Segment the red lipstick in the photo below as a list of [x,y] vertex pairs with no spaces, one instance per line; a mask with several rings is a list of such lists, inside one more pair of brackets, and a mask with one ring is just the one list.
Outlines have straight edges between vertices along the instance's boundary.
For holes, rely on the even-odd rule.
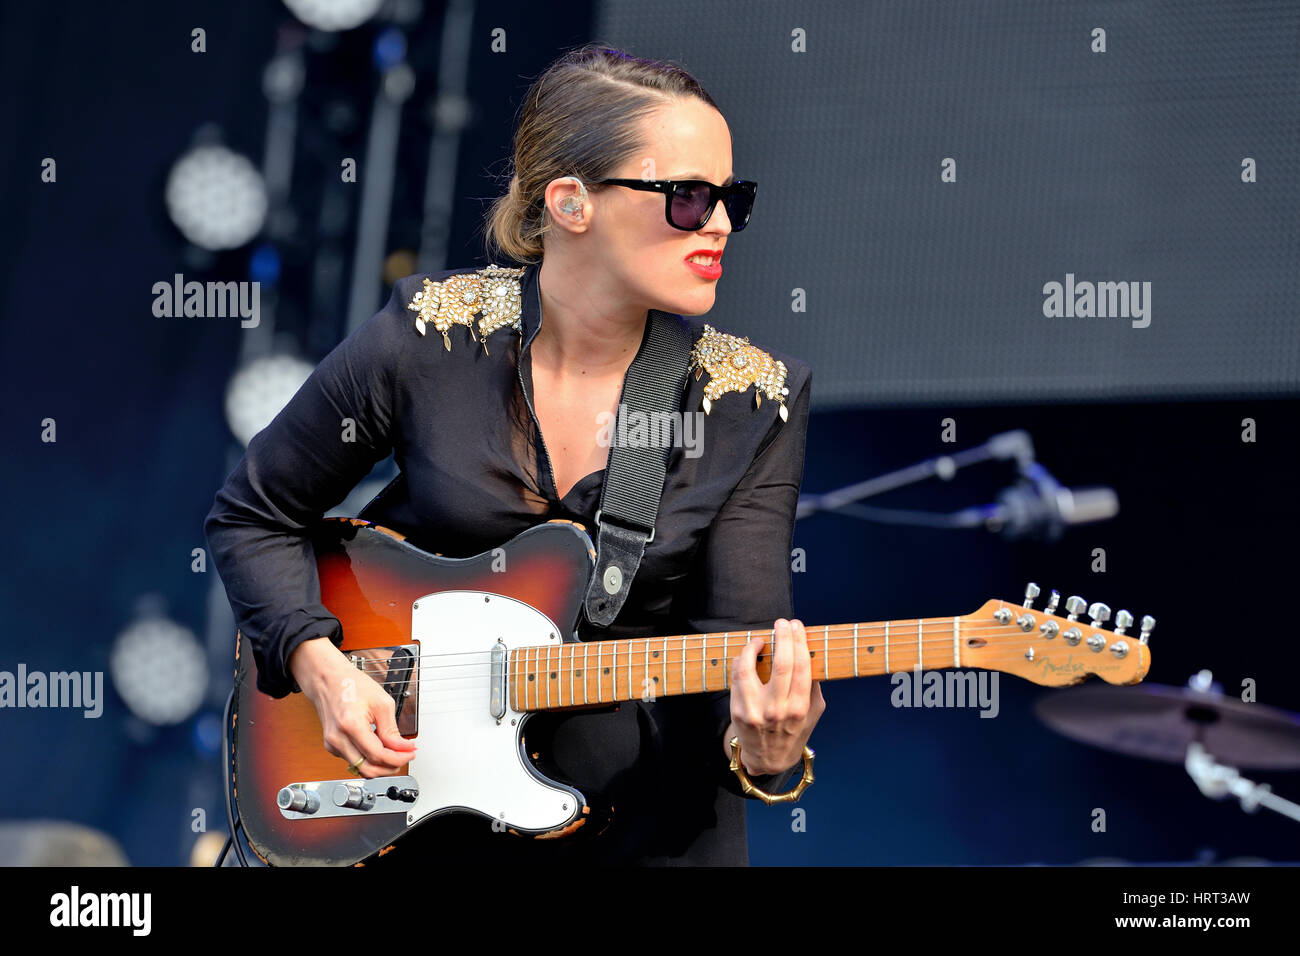
[[[722,251],[717,249],[702,249],[691,252],[684,260],[685,265],[702,278],[713,280],[718,279],[722,273],[720,262]],[[705,265],[690,261],[695,256],[707,256],[712,260],[711,264]]]

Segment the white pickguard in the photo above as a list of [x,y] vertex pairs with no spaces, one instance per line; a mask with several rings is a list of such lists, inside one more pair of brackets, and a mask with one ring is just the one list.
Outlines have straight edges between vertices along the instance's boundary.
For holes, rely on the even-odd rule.
[[491,649],[501,640],[509,650],[527,646],[559,646],[561,632],[549,618],[529,605],[510,598],[479,591],[448,591],[420,597],[412,611],[412,638],[420,643],[418,698],[417,754],[407,773],[417,780],[419,796],[407,813],[411,824],[440,811],[451,809],[476,811],[517,830],[543,831],[558,828],[575,819],[584,801],[581,794],[545,780],[527,760],[519,743],[526,713],[512,709],[507,692],[505,716],[499,721],[490,713]]

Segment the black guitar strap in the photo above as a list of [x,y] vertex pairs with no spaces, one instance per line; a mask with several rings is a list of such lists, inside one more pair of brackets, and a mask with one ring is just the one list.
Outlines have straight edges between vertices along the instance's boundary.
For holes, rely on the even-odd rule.
[[[613,622],[625,602],[647,544],[652,540],[672,446],[678,438],[678,415],[688,370],[691,341],[688,327],[680,316],[651,309],[642,345],[627,372],[611,439],[611,447],[601,500],[597,514],[598,536],[595,568],[584,603],[585,616],[595,626],[606,627]],[[651,425],[647,432],[652,440],[621,442],[621,438],[631,433],[630,417]],[[659,429],[660,421],[672,422],[670,429]]]

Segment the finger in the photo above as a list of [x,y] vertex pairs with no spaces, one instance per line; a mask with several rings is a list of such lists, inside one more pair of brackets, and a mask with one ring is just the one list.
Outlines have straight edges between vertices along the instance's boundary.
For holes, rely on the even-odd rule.
[[772,650],[771,671],[767,687],[767,703],[776,705],[782,712],[790,695],[794,656],[794,641],[791,621],[779,618],[774,625],[774,645]]
[[354,746],[355,752],[364,756],[367,762],[388,772],[394,772],[406,764],[411,758],[410,752],[396,752],[385,747],[367,723],[364,727],[353,725],[344,726],[341,728]]
[[765,639],[761,634],[753,636],[732,660],[731,707],[733,720],[750,725],[757,724],[761,718],[763,686],[757,675],[756,664],[757,657],[766,643]]
[[349,768],[360,772],[365,765],[364,757],[352,743],[348,736],[340,728],[326,734],[324,738],[324,747],[327,752],[348,764]]
[[819,719],[826,709],[826,705],[821,688],[821,681],[815,681],[812,683],[811,706],[811,712],[815,718]]
[[392,752],[398,752],[405,753],[408,760],[413,756],[417,748],[416,743],[401,736],[399,732],[395,717],[395,707],[392,703],[392,697],[386,697],[387,706],[382,706],[379,713],[372,712],[372,720],[375,725],[375,732],[382,743]]
[[790,698],[791,704],[799,707],[801,711],[806,711],[811,699],[811,661],[808,648],[806,629],[800,620],[792,620],[793,667],[790,688]]

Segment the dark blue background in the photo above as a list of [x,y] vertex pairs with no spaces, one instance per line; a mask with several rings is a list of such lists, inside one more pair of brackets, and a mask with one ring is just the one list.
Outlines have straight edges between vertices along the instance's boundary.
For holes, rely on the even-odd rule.
[[[203,546],[201,522],[229,465],[231,442],[221,405],[241,334],[232,320],[153,317],[151,285],[193,265],[161,202],[165,174],[203,122],[219,123],[231,147],[260,158],[265,115],[259,76],[287,14],[276,2],[7,5],[0,14],[4,100],[3,218],[4,485],[12,529],[0,568],[0,598],[9,613],[0,637],[0,669],[107,670],[108,650],[143,594],[161,594],[172,617],[205,638],[210,576],[191,573],[191,548]],[[1031,431],[1043,462],[1068,485],[1110,484],[1120,492],[1121,515],[1110,523],[1071,530],[1058,544],[1008,543],[984,532],[940,532],[817,516],[799,524],[796,544],[807,552],[807,571],[796,575],[796,610],[809,624],[971,613],[988,598],[1018,599],[1027,580],[1158,618],[1149,681],[1175,685],[1208,666],[1233,694],[1245,677],[1257,680],[1260,703],[1300,710],[1294,613],[1296,401],[1280,397],[1218,402],[899,407],[816,412],[810,424],[805,491],[820,492],[973,443],[1013,426]],[[827,712],[815,735],[818,781],[803,800],[807,832],[792,833],[789,808],[751,807],[751,856],[755,863],[853,864],[1074,862],[1099,857],[1175,862],[1209,849],[1218,856],[1300,860],[1300,832],[1292,823],[1203,799],[1179,766],[1148,764],[1081,746],[1050,733],[1031,713],[1041,688],[1003,677],[998,719],[980,720],[977,710],[895,710],[885,679],[826,684]],[[205,808],[210,829],[222,828],[218,759],[192,723],[161,732],[142,727],[107,686],[104,716],[87,721],[76,711],[4,711],[1,753],[10,774],[4,816],[78,820],[114,834],[136,864],[177,864],[188,858],[193,808]],[[585,40],[592,9],[575,3],[563,17],[530,4],[481,6],[475,35],[507,22],[518,38],[507,61],[471,60],[476,117],[462,144],[452,244],[465,264],[481,257],[479,213],[509,146],[510,119],[526,84],[563,46]],[[1011,476],[1006,467],[990,465],[883,498],[876,503],[945,510],[992,499]],[[421,183],[428,131],[414,117],[402,143],[410,180]],[[394,216],[392,245],[412,244],[418,228],[418,191]],[[213,277],[245,278],[247,249],[210,263]],[[436,48],[436,6],[412,39],[413,58]],[[1300,799],[1300,775],[1259,773],[1282,794]],[[205,27],[209,53],[191,54],[189,30]],[[356,102],[369,102],[374,76],[355,76]],[[40,182],[40,162],[57,158],[58,184]],[[58,443],[40,442],[40,421],[57,419]],[[957,445],[942,444],[940,420],[957,420]],[[1089,571],[1094,547],[1107,549],[1107,573]],[[1245,417],[1258,421],[1258,442],[1239,440]],[[1106,834],[1089,828],[1095,806],[1109,814]],[[223,699],[230,672],[213,674],[213,699]],[[306,328],[288,303],[284,325]]]

